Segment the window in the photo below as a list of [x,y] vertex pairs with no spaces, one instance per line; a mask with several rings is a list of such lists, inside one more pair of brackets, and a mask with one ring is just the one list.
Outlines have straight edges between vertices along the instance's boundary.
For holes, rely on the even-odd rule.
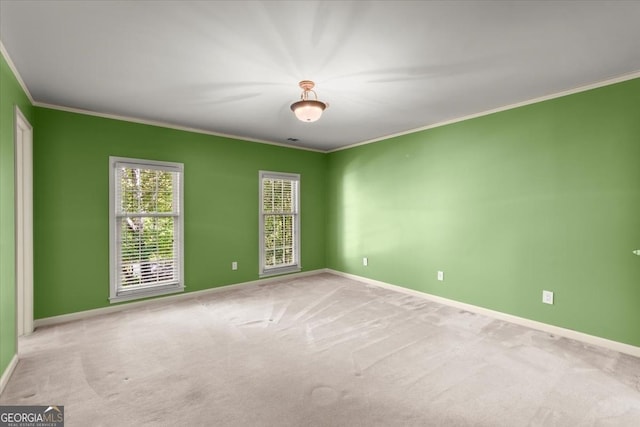
[[300,175],[294,174],[260,171],[260,272],[261,276],[300,271],[300,232],[299,199]]
[[110,302],[116,302],[183,291],[184,287],[183,280],[183,215],[182,204],[183,164],[144,160],[110,157]]

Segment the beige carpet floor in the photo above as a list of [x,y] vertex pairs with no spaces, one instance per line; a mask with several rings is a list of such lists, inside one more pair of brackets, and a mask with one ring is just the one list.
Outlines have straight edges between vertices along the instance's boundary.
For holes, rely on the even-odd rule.
[[41,329],[20,340],[20,363],[0,399],[0,404],[64,405],[67,426],[434,426],[640,426],[640,359],[434,303],[427,300],[327,274],[260,286],[237,288],[177,302],[157,304]]

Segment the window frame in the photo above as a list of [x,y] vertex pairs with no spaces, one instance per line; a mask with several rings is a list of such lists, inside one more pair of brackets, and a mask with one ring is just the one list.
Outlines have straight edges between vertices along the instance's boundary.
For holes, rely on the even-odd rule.
[[[259,212],[259,277],[264,277],[302,271],[301,260],[301,221],[300,204],[301,182],[300,174],[259,170],[259,204],[258,208]],[[265,215],[269,215],[264,210],[264,192],[263,183],[264,179],[282,179],[292,181],[295,187],[294,196],[294,211],[291,215],[294,217],[293,224],[293,253],[294,263],[289,265],[272,267],[267,266],[265,260]]]
[[[109,161],[109,223],[110,267],[110,288],[109,299],[110,303],[114,303],[176,293],[184,291],[184,183],[184,164],[173,162],[110,156]],[[174,209],[174,213],[170,215],[157,213],[147,216],[154,217],[170,216],[174,218],[174,251],[179,252],[175,258],[177,265],[174,270],[177,274],[177,279],[169,283],[164,283],[129,289],[121,289],[121,267],[119,262],[121,246],[118,222],[122,217],[119,211],[120,200],[116,200],[120,195],[117,185],[118,175],[117,170],[123,165],[133,168],[170,171],[177,174],[177,186],[174,181],[173,189],[178,191],[178,195],[172,194],[177,205]]]

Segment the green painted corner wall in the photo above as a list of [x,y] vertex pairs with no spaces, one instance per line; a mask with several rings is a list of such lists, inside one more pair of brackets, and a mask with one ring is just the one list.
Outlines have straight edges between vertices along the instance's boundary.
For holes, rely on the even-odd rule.
[[27,120],[33,123],[31,103],[19,84],[2,54],[0,54],[0,376],[4,373],[16,352],[15,261],[15,222],[14,213],[15,209],[14,196],[15,191],[14,176],[14,157],[15,107],[19,108]]
[[[640,346],[640,258],[631,252],[640,248],[640,78],[600,88],[329,154],[327,267],[636,346]],[[555,306],[541,304],[542,289],[555,292]],[[439,283],[436,271],[444,270],[445,280]],[[368,267],[361,265],[363,256],[370,258]]]
[[[108,197],[109,156],[117,156],[178,162],[184,163],[185,286],[189,292],[258,279],[258,170],[301,173],[301,226],[302,244],[301,261],[304,272],[326,267],[325,252],[326,171],[327,159],[325,154],[188,132],[37,107],[35,111],[37,130],[34,140],[34,270],[35,319],[109,306]],[[238,261],[239,270],[231,271],[231,261]]]

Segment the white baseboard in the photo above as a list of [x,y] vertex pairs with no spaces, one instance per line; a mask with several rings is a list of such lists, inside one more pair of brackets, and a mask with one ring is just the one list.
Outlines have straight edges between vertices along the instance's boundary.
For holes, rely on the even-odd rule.
[[165,304],[172,301],[195,298],[213,293],[224,291],[241,287],[250,287],[263,285],[289,279],[315,275],[330,272],[326,269],[315,270],[265,278],[252,281],[233,284],[203,290],[170,295],[147,300],[131,302],[125,302],[116,305],[67,314],[38,319],[34,321],[34,328],[54,325],[88,318],[131,309],[137,307],[154,305],[155,304]]
[[9,364],[0,378],[0,395],[2,394],[18,363],[18,355],[15,353]]
[[508,314],[465,303],[406,288],[380,281],[334,270],[326,269],[329,273],[355,280],[360,282],[385,288],[422,298],[439,303],[516,324],[567,338],[576,340],[588,344],[601,347],[618,352],[638,357],[640,357],[640,347],[635,346],[556,326]]
[[[523,326],[608,349],[640,358],[640,347],[635,346],[556,326],[453,300],[380,281],[327,268],[273,277],[197,291],[171,295],[154,299],[120,304],[112,306],[34,320],[34,327],[38,327],[59,324],[125,310],[137,307],[168,303],[172,301],[195,298],[213,293],[239,288],[247,288],[290,279],[316,275],[323,273],[328,273],[396,291],[426,299],[432,301]],[[0,383],[1,392],[17,363],[17,355],[5,372]]]

